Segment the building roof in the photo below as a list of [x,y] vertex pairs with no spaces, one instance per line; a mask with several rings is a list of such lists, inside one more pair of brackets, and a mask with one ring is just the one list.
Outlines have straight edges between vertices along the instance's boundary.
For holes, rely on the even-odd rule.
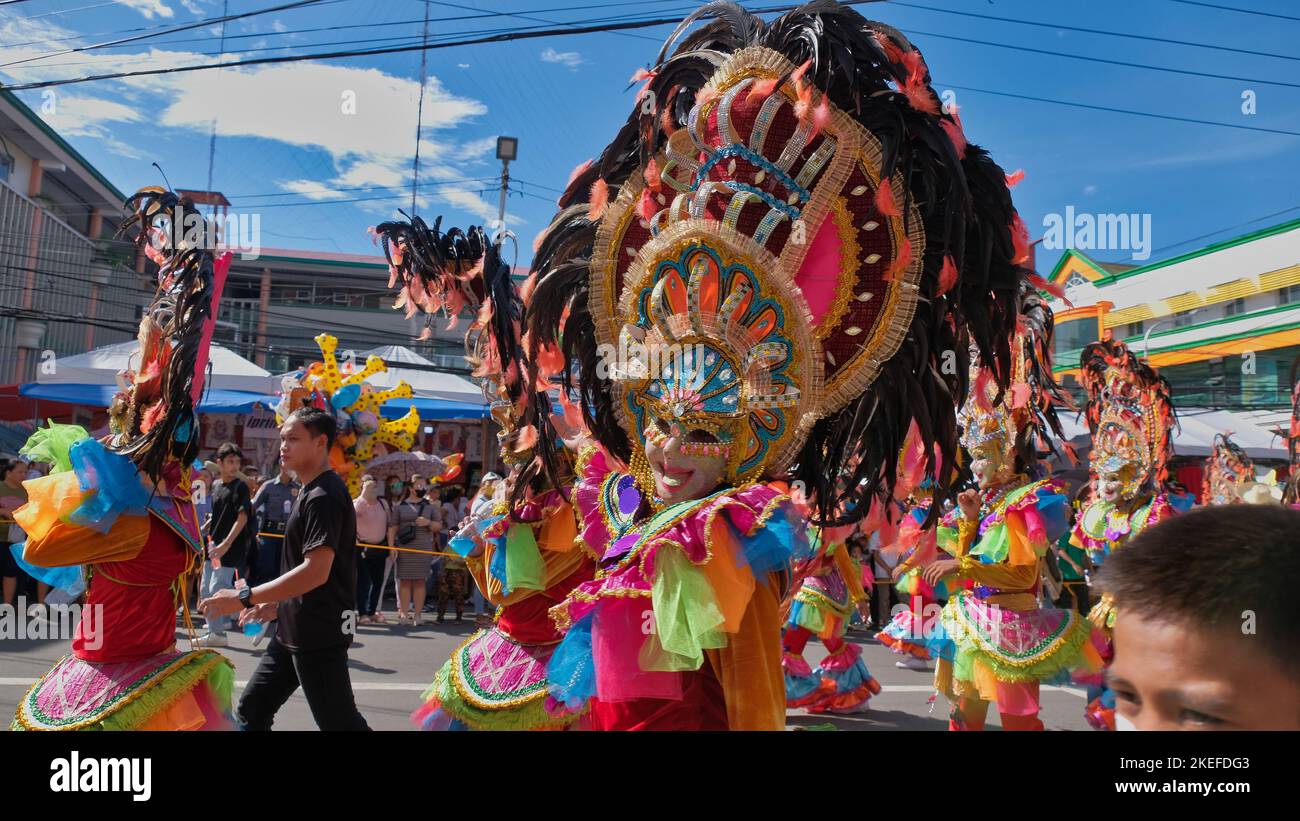
[[116,188],[104,175],[13,93],[0,87],[0,116],[6,115],[21,128],[23,133],[8,136],[10,140],[36,159],[48,159],[61,162],[77,170],[76,176],[82,183],[80,192],[96,205],[103,206],[113,203],[119,204],[125,201],[126,195]]

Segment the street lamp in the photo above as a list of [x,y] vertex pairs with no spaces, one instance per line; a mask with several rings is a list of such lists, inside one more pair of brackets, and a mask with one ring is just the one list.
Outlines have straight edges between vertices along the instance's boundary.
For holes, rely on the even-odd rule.
[[496,147],[496,158],[502,161],[502,172],[500,189],[498,230],[502,236],[505,230],[504,218],[509,179],[508,174],[509,162],[517,158],[518,139],[513,137],[498,136]]

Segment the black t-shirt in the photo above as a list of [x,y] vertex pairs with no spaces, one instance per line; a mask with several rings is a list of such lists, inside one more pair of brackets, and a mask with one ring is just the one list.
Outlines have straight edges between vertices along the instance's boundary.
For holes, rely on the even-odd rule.
[[240,477],[228,482],[218,482],[212,492],[212,516],[209,532],[210,537],[214,543],[221,543],[234,526],[241,510],[248,516],[244,527],[227,552],[220,557],[221,566],[243,568],[246,562],[250,537],[257,531],[248,486]]
[[291,651],[305,651],[351,645],[352,634],[345,631],[344,613],[355,609],[356,567],[356,520],[352,500],[343,480],[333,470],[327,470],[302,488],[295,501],[287,522],[281,557],[281,575],[303,563],[304,554],[318,547],[332,547],[334,556],[328,578],[322,585],[300,597],[279,602],[277,635],[281,644]]

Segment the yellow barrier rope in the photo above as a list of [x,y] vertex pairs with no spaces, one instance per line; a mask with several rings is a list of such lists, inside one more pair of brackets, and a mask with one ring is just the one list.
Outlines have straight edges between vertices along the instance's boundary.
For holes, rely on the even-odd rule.
[[[461,559],[463,557],[455,553],[425,550],[357,542],[356,544],[357,548],[376,548],[393,551],[408,552]],[[272,533],[260,532],[255,535],[261,537],[278,538],[283,539],[285,534],[278,534]]]

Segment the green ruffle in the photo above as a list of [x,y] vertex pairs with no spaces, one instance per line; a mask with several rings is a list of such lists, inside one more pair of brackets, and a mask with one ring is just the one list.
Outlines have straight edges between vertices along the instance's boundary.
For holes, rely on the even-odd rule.
[[[204,683],[208,683],[220,712],[229,714],[234,681],[234,668],[230,661],[213,651],[195,651],[186,662],[166,675],[129,703],[102,718],[93,724],[79,729],[87,731],[120,731],[136,729],[155,716],[169,708],[182,696]],[[10,729],[23,730],[22,726],[15,720]]]
[[704,660],[704,650],[725,647],[728,639],[722,629],[725,621],[711,584],[703,572],[677,548],[666,546],[655,554],[656,570],[652,591],[652,603],[656,627],[641,648],[639,659],[642,670],[681,671],[700,669]]
[[952,614],[951,608],[959,606],[958,599],[954,598],[942,609],[942,627],[957,647],[953,662],[953,678],[969,682],[974,679],[973,664],[977,659],[985,664],[998,680],[1009,682],[1024,682],[1049,679],[1062,672],[1080,667],[1084,661],[1084,648],[1090,640],[1092,625],[1086,618],[1076,618],[1064,639],[1050,655],[1028,666],[1011,665],[984,651],[970,635],[963,623]]
[[519,705],[496,710],[483,710],[463,700],[451,681],[453,662],[450,658],[439,670],[432,684],[423,694],[424,701],[436,699],[443,710],[473,730],[482,731],[518,731],[563,729],[574,721],[581,713],[571,714],[558,718],[545,711],[545,693]]
[[506,566],[507,588],[512,591],[522,589],[545,590],[545,566],[535,539],[533,527],[522,524],[515,524],[507,531],[506,548]]

